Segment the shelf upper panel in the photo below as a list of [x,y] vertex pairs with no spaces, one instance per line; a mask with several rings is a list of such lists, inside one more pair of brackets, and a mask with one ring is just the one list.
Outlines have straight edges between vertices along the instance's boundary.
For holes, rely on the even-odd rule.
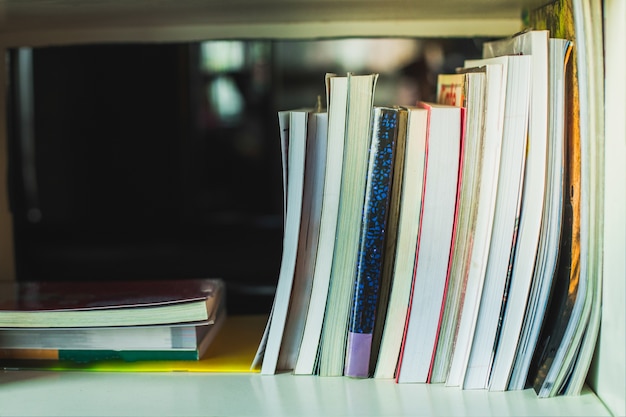
[[0,0],[0,42],[10,46],[108,41],[184,40],[218,38],[312,38],[354,36],[493,36],[508,34],[520,28],[523,9],[536,7],[547,0],[298,0],[98,0]]

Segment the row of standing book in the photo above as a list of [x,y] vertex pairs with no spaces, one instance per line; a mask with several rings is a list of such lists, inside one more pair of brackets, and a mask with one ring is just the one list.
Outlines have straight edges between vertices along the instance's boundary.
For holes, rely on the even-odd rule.
[[377,74],[326,75],[326,105],[278,112],[282,149],[285,217],[282,261],[274,303],[254,364],[264,374],[287,372],[312,375],[387,378],[402,383],[440,383],[465,389],[516,390],[532,386],[540,397],[580,393],[588,368],[588,359],[578,357],[588,321],[582,311],[590,300],[583,277],[575,268],[581,256],[579,237],[574,231],[581,199],[571,171],[567,144],[575,142],[566,91],[579,87],[568,76],[573,42],[552,38],[547,30],[530,30],[510,38],[484,43],[483,59],[469,60],[454,74],[439,74],[436,103],[417,103],[411,106],[374,106]]

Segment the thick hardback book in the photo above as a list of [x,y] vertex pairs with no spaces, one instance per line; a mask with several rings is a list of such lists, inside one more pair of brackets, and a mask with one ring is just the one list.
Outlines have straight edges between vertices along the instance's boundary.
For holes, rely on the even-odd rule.
[[359,237],[364,200],[369,144],[371,137],[371,129],[374,94],[378,74],[355,75],[348,74],[348,92],[342,174],[335,246],[333,256],[329,287],[321,339],[319,373],[323,376],[339,376],[343,375],[348,322],[352,299],[352,293],[359,243]]
[[215,320],[216,314],[224,296],[224,283],[218,279],[186,279],[182,280],[97,281],[48,282],[16,281],[0,283],[0,328],[46,328],[107,327],[187,323],[209,323]]
[[384,320],[383,329],[374,376],[378,378],[394,378],[397,366],[409,303],[411,286],[414,268],[420,221],[424,179],[427,130],[427,110],[413,106],[405,107],[407,111],[407,119],[405,153],[403,157],[404,165],[401,182],[399,215],[396,248],[393,259],[393,277],[389,291],[389,300],[385,306],[385,313],[381,316]]
[[353,292],[353,303],[351,308],[348,331],[344,375],[355,377],[368,377],[370,373],[370,360],[374,327],[380,290],[385,252],[385,242],[391,196],[395,154],[398,132],[400,110],[397,108],[375,107],[373,115],[373,125],[369,156],[366,187],[357,264]]
[[462,388],[471,389],[480,389],[487,388],[503,297],[507,281],[510,277],[521,208],[529,114],[531,56],[515,55],[466,61],[466,66],[473,67],[497,63],[507,66],[507,84],[501,156],[493,227],[487,266],[474,333]]
[[459,162],[462,139],[463,112],[461,107],[421,103],[429,112],[429,126],[426,163],[426,172],[420,230],[409,310],[397,377],[397,382],[427,382],[429,375],[439,329],[439,319],[447,281],[449,257],[451,251],[459,172]]

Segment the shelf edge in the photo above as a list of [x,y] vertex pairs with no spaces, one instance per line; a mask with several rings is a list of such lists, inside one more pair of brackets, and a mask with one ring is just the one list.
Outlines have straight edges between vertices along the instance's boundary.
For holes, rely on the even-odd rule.
[[8,47],[29,46],[33,47],[72,44],[137,42],[179,42],[218,39],[321,39],[351,37],[422,37],[426,38],[445,37],[500,37],[512,35],[522,27],[520,19],[452,19],[446,20],[368,21],[349,22],[341,21],[325,22],[267,23],[245,24],[169,25],[137,27],[113,27],[49,29],[26,31],[0,32],[0,44]]

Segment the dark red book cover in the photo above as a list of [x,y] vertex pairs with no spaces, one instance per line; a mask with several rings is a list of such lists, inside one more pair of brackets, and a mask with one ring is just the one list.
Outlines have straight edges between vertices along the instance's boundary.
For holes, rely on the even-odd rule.
[[217,312],[224,304],[224,285],[220,279],[189,279],[182,280],[101,281],[95,282],[8,282],[0,283],[0,328],[66,328],[89,327],[118,327],[146,325],[172,325],[185,323],[208,324],[213,323]]
[[48,282],[20,281],[0,282],[0,312],[9,311],[36,311],[81,310],[144,307],[204,300],[215,295],[222,290],[222,281],[215,279],[186,279],[184,280],[148,280],[126,281],[52,281]]

